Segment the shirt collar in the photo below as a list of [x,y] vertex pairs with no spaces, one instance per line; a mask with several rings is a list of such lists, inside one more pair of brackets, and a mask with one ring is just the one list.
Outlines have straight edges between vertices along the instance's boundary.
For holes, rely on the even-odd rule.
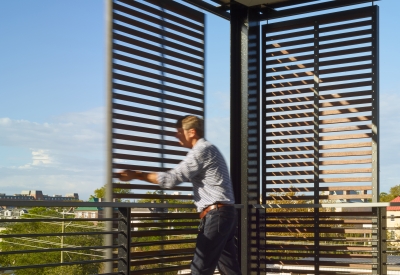
[[192,149],[194,149],[194,148],[199,146],[206,141],[205,140],[204,138],[200,138],[195,144]]

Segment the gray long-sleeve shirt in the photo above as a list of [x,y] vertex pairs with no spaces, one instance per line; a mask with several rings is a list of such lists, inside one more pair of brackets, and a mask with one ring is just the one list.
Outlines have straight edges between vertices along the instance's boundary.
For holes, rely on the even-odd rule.
[[183,182],[192,182],[193,186],[194,198],[195,204],[199,212],[206,207],[215,203],[234,204],[234,195],[231,181],[226,163],[221,153],[214,145],[202,138],[196,142],[196,144],[188,153],[185,159],[174,168],[166,172],[158,173],[158,178],[159,186],[164,189],[170,189],[176,185]]

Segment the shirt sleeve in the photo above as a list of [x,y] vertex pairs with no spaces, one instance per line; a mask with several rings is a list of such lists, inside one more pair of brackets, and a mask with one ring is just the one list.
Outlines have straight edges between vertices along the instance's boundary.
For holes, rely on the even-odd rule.
[[170,189],[174,186],[183,182],[190,182],[192,178],[196,176],[203,168],[203,161],[198,157],[200,156],[193,151],[190,151],[184,160],[179,163],[176,167],[166,172],[161,172],[157,174],[157,179],[160,187],[164,189]]

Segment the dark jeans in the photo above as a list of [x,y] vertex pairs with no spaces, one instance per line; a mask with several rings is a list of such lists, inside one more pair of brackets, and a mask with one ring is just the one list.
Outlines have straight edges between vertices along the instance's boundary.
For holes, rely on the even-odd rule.
[[236,209],[232,206],[226,206],[209,211],[205,217],[201,220],[200,229],[197,239],[195,254],[191,266],[191,271],[193,275],[206,275],[213,274],[217,266],[219,271],[223,275],[237,275],[241,274],[237,258],[237,248],[235,244],[234,236],[237,222],[237,218]]

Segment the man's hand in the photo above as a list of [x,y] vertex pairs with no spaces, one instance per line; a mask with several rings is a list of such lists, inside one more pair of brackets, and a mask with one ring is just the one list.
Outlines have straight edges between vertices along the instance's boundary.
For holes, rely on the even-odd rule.
[[141,171],[125,170],[124,171],[119,173],[119,180],[125,182],[130,181],[134,179],[140,179],[140,177],[142,173]]
[[134,180],[132,179],[136,179],[149,182],[151,183],[158,184],[157,173],[149,173],[140,171],[128,170],[124,170],[124,171],[119,173],[119,180],[124,182]]

